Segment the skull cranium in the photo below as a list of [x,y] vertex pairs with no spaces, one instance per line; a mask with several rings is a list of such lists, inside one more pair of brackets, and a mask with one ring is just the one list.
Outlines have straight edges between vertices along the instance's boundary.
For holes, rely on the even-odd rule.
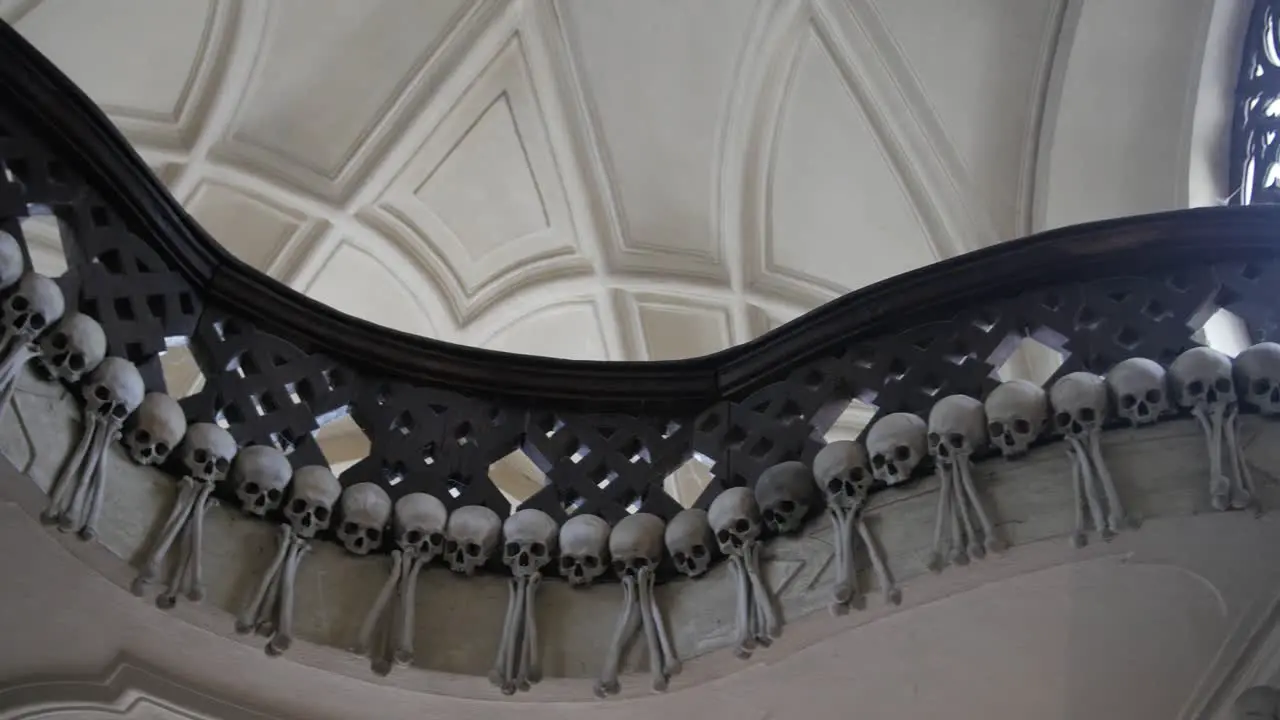
[[697,577],[705,573],[710,567],[715,546],[715,539],[706,511],[694,507],[680,512],[666,526],[664,537],[665,546],[677,569],[682,573],[690,577]]
[[209,423],[195,423],[188,428],[179,450],[182,463],[188,475],[205,483],[221,482],[225,478],[237,451],[237,445],[233,437],[225,430],[217,425]]
[[16,284],[22,276],[25,266],[25,262],[20,244],[16,238],[10,233],[0,230],[0,290],[6,290]]
[[1190,349],[1178,356],[1170,366],[1168,373],[1172,380],[1171,385],[1176,400],[1181,407],[1189,409],[1211,410],[1221,407],[1225,408],[1237,401],[1231,359],[1221,352],[1206,346],[1199,346]]
[[1058,379],[1050,389],[1050,401],[1054,411],[1054,422],[1057,430],[1070,437],[1081,438],[1100,429],[1107,419],[1109,407],[1107,386],[1103,378],[1088,372],[1081,371],[1067,374]]
[[367,554],[381,545],[384,531],[391,517],[392,505],[390,498],[384,489],[371,482],[361,482],[348,487],[343,491],[341,499],[342,521],[337,534],[347,551],[359,555]]
[[13,292],[0,307],[0,317],[4,324],[6,337],[16,337],[24,342],[29,341],[61,318],[65,310],[65,301],[61,289],[53,280],[34,272],[27,272],[22,276]]
[[859,510],[864,506],[872,483],[872,475],[869,469],[866,451],[857,443],[849,440],[839,440],[828,443],[815,457],[813,463],[815,481],[830,506],[851,510]]
[[289,502],[286,506],[284,512],[294,531],[299,537],[312,538],[316,533],[327,529],[332,519],[333,506],[343,492],[340,484],[329,468],[321,465],[301,467],[294,472]]
[[570,585],[577,586],[589,584],[605,572],[608,567],[608,543],[610,528],[607,522],[598,516],[586,514],[575,514],[561,526],[559,535],[560,557],[560,571]]
[[621,519],[614,527],[609,537],[609,548],[614,572],[620,577],[626,574],[636,574],[641,570],[647,568],[656,568],[662,557],[664,534],[664,522],[658,517],[648,513],[638,512]]
[[759,508],[752,492],[744,487],[728,488],[720,493],[711,504],[708,511],[708,518],[721,551],[727,555],[742,555],[745,547],[757,540],[761,532],[761,518]]
[[36,364],[49,379],[56,379],[75,384],[87,373],[92,372],[105,357],[107,346],[105,334],[100,324],[90,316],[74,311],[62,318],[50,333],[45,334],[39,341],[40,353]]
[[1280,415],[1280,344],[1273,342],[1262,342],[1249,347],[1236,356],[1234,363],[1234,373],[1238,391],[1244,396],[1244,400],[1264,415],[1272,416]]
[[540,572],[551,560],[556,550],[559,529],[557,523],[543,511],[532,508],[527,508],[518,511],[507,518],[503,525],[503,562],[516,577],[529,577]]
[[1038,438],[1046,426],[1049,414],[1048,394],[1039,386],[1023,379],[1015,379],[1003,383],[992,391],[983,404],[988,422],[988,430],[991,441],[1007,459],[1018,457],[1027,452],[1031,443]]
[[930,451],[939,463],[946,465],[968,456],[986,446],[988,442],[986,415],[983,403],[969,396],[956,394],[944,398],[936,403],[930,413],[928,423],[928,442]]
[[165,393],[154,392],[146,394],[141,403],[131,417],[122,439],[123,444],[127,447],[134,462],[143,465],[162,465],[178,446],[186,432],[187,424],[184,414],[178,402]]
[[1169,396],[1166,385],[1166,371],[1160,364],[1147,358],[1133,357],[1120,362],[1109,371],[1105,380],[1115,398],[1119,416],[1129,421],[1134,427],[1155,423],[1169,408]]
[[439,499],[426,493],[416,492],[407,494],[396,501],[393,511],[397,545],[403,552],[417,552],[424,562],[429,562],[441,554],[444,548],[448,511]]
[[108,357],[89,375],[88,383],[82,387],[82,393],[86,403],[86,409],[100,418],[113,422],[122,424],[131,413],[138,408],[144,398],[145,386],[140,373],[132,362],[118,357]]
[[252,445],[241,450],[232,464],[231,476],[236,489],[236,494],[246,512],[261,517],[280,506],[293,473],[292,468],[285,454],[275,447],[264,445]]
[[471,505],[456,509],[449,516],[446,528],[445,557],[453,571],[470,575],[487,562],[497,547],[500,539],[502,522],[494,511],[485,506]]
[[868,431],[866,438],[866,448],[870,456],[870,464],[874,478],[891,486],[907,480],[927,454],[927,427],[925,421],[916,414],[902,412],[886,415],[875,422]]
[[814,479],[809,467],[799,461],[788,461],[771,466],[761,473],[754,490],[756,502],[766,525],[772,530],[779,533],[793,533],[800,530],[814,500]]

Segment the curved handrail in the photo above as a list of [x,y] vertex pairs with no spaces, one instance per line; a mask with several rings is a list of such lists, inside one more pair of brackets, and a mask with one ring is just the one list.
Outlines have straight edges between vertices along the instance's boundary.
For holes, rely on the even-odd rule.
[[234,258],[188,215],[99,108],[57,68],[7,24],[0,22],[0,88],[17,113],[43,124],[47,143],[83,163],[88,173],[104,179],[103,190],[115,209],[148,235],[143,239],[207,298],[253,307],[255,319],[263,328],[368,373],[413,383],[445,385],[482,393],[554,401],[588,401],[592,406],[648,404],[706,405],[716,400],[740,397],[842,343],[935,313],[942,307],[990,298],[1038,284],[1084,278],[1105,268],[1123,273],[1136,263],[1149,262],[1157,249],[1161,263],[1201,262],[1225,253],[1277,247],[1280,208],[1202,209],[1104,221],[1051,231],[987,248],[894,277],[847,294],[753,340],[710,355],[682,360],[645,362],[576,361],[507,353],[453,344],[392,330],[345,314],[309,298]]

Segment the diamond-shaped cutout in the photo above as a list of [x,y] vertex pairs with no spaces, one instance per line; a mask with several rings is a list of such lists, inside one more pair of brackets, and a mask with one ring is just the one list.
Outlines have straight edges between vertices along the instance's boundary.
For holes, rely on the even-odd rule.
[[1069,354],[1064,349],[1066,338],[1047,328],[1040,328],[1029,336],[1009,335],[995,350],[987,362],[995,368],[993,376],[1002,382],[1014,379],[1023,379],[1042,386],[1063,364]]
[[[314,434],[316,442],[334,474],[339,476],[344,472],[369,456],[371,448],[371,444],[366,434],[348,413],[321,426]],[[383,468],[383,474],[387,484],[393,486],[407,479],[412,469],[397,464]]]
[[712,480],[711,468],[714,463],[711,459],[696,453],[665,478],[663,488],[665,493],[685,508],[693,507],[699,496]]
[[161,352],[161,369],[164,377],[167,394],[176,399],[182,399],[193,395],[201,391],[205,384],[205,377],[186,342],[187,338],[167,338],[166,342],[174,345]]
[[1210,315],[1204,323],[1192,336],[1194,340],[1217,350],[1229,356],[1234,357],[1252,344],[1252,339],[1246,322],[1236,314],[1224,308],[1219,308]]
[[815,415],[814,425],[816,433],[827,442],[838,440],[856,440],[878,412],[878,407],[866,399],[855,399],[846,403],[836,403],[825,408]]
[[548,479],[545,473],[534,460],[522,449],[517,449],[489,465],[488,474],[491,481],[507,499],[513,512],[523,503],[548,484]]
[[30,215],[20,220],[20,227],[35,271],[50,278],[58,278],[66,272],[68,265],[66,250],[69,245],[69,233],[63,224],[46,206],[30,205],[28,209]]

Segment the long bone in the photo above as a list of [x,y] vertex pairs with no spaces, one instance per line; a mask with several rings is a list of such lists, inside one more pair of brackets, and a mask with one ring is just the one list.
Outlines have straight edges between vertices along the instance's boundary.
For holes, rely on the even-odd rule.
[[514,628],[516,624],[516,616],[521,610],[518,604],[519,593],[518,578],[512,578],[508,583],[508,602],[502,631],[500,637],[499,647],[495,657],[495,663],[489,675],[490,683],[502,689],[506,683],[507,658],[515,638],[512,637]]
[[[861,538],[866,549],[886,602],[896,605],[901,603],[901,591],[896,585],[884,559],[882,551],[872,535],[864,519],[859,513],[853,520],[856,524],[858,533]],[[852,554],[852,544],[849,552]]]
[[374,636],[388,609],[400,583],[403,554],[399,549],[391,550],[392,565],[388,576],[374,602],[364,618],[357,637],[356,652],[362,655],[369,653],[373,647]]
[[311,547],[309,539],[295,536],[290,544],[279,583],[279,594],[275,632],[269,641],[265,649],[268,655],[279,656],[290,648],[293,637],[293,618],[297,571],[303,557],[309,552]]
[[522,649],[518,674],[518,684],[521,690],[528,691],[530,683],[539,683],[542,678],[536,620],[536,591],[541,581],[541,573],[536,573],[528,577],[523,615]]
[[781,633],[781,623],[774,607],[771,594],[762,576],[759,557],[760,547],[759,542],[749,542],[744,549],[745,564],[752,591],[752,603],[756,612],[759,625],[755,636],[758,644],[767,646],[773,638],[779,637]]
[[132,585],[133,594],[141,596],[145,591],[146,585],[154,580],[159,573],[160,568],[172,545],[184,527],[199,496],[201,486],[190,477],[183,477],[179,482],[179,490],[169,514]]
[[1224,424],[1224,437],[1233,473],[1232,478],[1233,506],[1241,508],[1252,506],[1260,513],[1262,509],[1259,502],[1252,474],[1244,457],[1239,438],[1239,415],[1237,405],[1232,405],[1229,409]]
[[82,472],[86,457],[91,447],[101,421],[98,415],[88,412],[83,412],[83,427],[79,441],[64,465],[49,494],[49,502],[41,517],[46,524],[60,524],[64,515],[69,511],[71,501],[80,483],[79,476]]
[[243,634],[253,632],[265,614],[264,607],[268,604],[271,587],[281,572],[294,536],[294,531],[289,524],[281,524],[279,528],[277,551],[271,563],[263,574],[256,589],[237,617],[235,628],[238,633]]
[[95,502],[100,503],[99,495],[104,479],[100,473],[115,430],[118,424],[109,419],[99,419],[94,428],[92,440],[77,477],[77,485],[68,510],[59,521],[58,528],[64,532],[76,532],[86,539],[92,539],[96,534],[96,528],[90,524],[93,519],[93,506]]
[[623,649],[627,638],[633,634],[641,623],[638,613],[636,579],[630,575],[625,575],[620,579],[623,590],[623,601],[607,653],[600,678],[594,687],[595,694],[600,698],[619,693],[620,687],[618,679]]

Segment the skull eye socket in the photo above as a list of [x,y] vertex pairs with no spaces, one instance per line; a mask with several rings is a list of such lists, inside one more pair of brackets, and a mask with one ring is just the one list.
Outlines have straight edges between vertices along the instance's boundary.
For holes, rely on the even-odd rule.
[[67,347],[69,340],[67,335],[62,332],[56,332],[49,341],[52,347],[58,350],[63,350]]
[[832,478],[826,485],[827,492],[832,495],[837,495],[843,490],[843,484],[839,478]]
[[582,564],[586,567],[590,569],[596,569],[599,565],[599,560],[595,556],[587,555],[582,558]]
[[451,539],[446,541],[445,546],[445,552],[452,554],[456,552],[458,547],[456,541]]
[[729,542],[731,538],[730,532],[726,529],[720,529],[716,534],[717,539],[721,544],[725,544]]
[[873,467],[877,469],[883,468],[887,461],[884,455],[878,453],[873,455],[871,461]]
[[140,428],[135,431],[134,437],[136,442],[143,444],[149,444],[151,440],[151,435],[147,430]]
[[1185,392],[1190,396],[1198,396],[1204,393],[1205,387],[1201,381],[1197,380],[1193,380],[1185,385]]
[[1231,381],[1224,377],[1220,377],[1215,381],[1214,386],[1217,391],[1221,393],[1227,393],[1232,391],[1233,387]]
[[218,458],[214,463],[215,468],[219,471],[224,472],[226,471],[229,465],[228,461],[224,458]]
[[1055,422],[1061,427],[1067,427],[1071,422],[1071,417],[1069,413],[1065,412],[1060,412],[1055,415]]
[[244,488],[245,492],[249,494],[256,495],[261,492],[261,487],[257,483],[252,481],[249,481],[244,484]]
[[911,449],[905,445],[899,445],[894,450],[894,458],[900,462],[909,460],[912,453]]
[[93,394],[96,399],[104,402],[110,400],[111,395],[109,390],[104,385],[98,385],[93,389]]
[[43,315],[39,313],[34,313],[29,320],[29,327],[32,329],[39,330],[44,328],[46,324],[46,321]]
[[575,563],[573,558],[569,556],[561,556],[559,564],[562,570],[569,570],[573,568]]
[[778,511],[782,513],[788,514],[792,512],[796,509],[795,503],[790,500],[783,500],[778,505]]
[[436,546],[441,544],[444,540],[443,536],[440,532],[435,532],[430,534],[427,539],[428,543],[432,546]]
[[745,533],[750,529],[751,525],[747,519],[743,518],[738,518],[733,524],[733,529],[738,533]]
[[707,548],[702,544],[700,543],[693,546],[690,550],[693,557],[700,559],[707,555]]
[[520,552],[520,548],[518,544],[514,542],[508,542],[505,546],[505,554],[509,556],[513,556],[518,554]]
[[377,529],[373,528],[369,528],[365,530],[365,537],[369,539],[371,543],[375,544],[379,541],[381,536],[381,532]]
[[546,548],[544,544],[535,542],[531,545],[530,549],[532,553],[536,556],[540,557],[545,554]]
[[122,420],[126,418],[128,414],[128,410],[122,405],[116,404],[111,411],[111,415],[117,419]]
[[1095,418],[1095,413],[1093,408],[1085,407],[1079,411],[1080,420],[1083,422],[1092,422]]
[[417,545],[422,539],[422,533],[416,529],[408,531],[405,535],[405,541],[412,545]]
[[273,503],[279,501],[281,494],[281,490],[273,488],[268,490],[266,494],[267,499]]
[[988,427],[989,434],[993,436],[1004,435],[1004,424],[998,421],[990,423]]
[[192,453],[192,458],[194,462],[202,464],[207,462],[209,458],[209,455],[207,451],[203,449],[197,449]]
[[83,355],[79,353],[73,353],[69,356],[66,364],[71,370],[79,372],[83,370],[86,365],[86,361]]
[[346,535],[357,535],[359,532],[359,528],[353,521],[347,521],[342,526],[342,533]]
[[935,447],[940,444],[942,439],[941,435],[935,432],[928,433],[928,442],[931,447]]
[[671,556],[677,565],[681,565],[685,564],[687,557],[683,552],[678,551]]
[[857,483],[862,482],[866,474],[864,469],[860,467],[854,467],[849,473],[849,477],[852,482]]
[[468,556],[474,557],[478,557],[481,552],[481,547],[477,544],[472,542],[466,544],[465,551]]
[[301,498],[294,498],[289,507],[291,512],[294,514],[303,514],[307,509],[307,503]]
[[314,515],[317,521],[321,522],[325,522],[328,520],[330,512],[328,508],[321,506],[314,509]]
[[1267,394],[1270,390],[1270,382],[1265,379],[1257,379],[1252,382],[1251,387],[1251,391],[1253,394],[1260,395]]
[[15,295],[10,301],[10,306],[13,310],[21,312],[29,308],[30,304],[26,297],[22,295]]
[[965,441],[964,436],[958,433],[952,433],[948,435],[948,442],[953,448],[962,449]]
[[1030,433],[1031,429],[1030,423],[1024,419],[1016,419],[1013,424],[1013,429],[1016,434],[1026,434]]
[[165,455],[169,453],[170,449],[167,443],[161,442],[157,442],[154,446],[154,452],[160,455]]
[[621,559],[613,561],[612,566],[614,572],[620,576],[624,574],[627,569],[626,565]]
[[1120,408],[1127,410],[1132,408],[1137,402],[1136,396],[1132,394],[1127,393],[1122,395],[1119,402]]
[[1150,389],[1145,394],[1145,398],[1148,403],[1157,404],[1161,402],[1163,398],[1163,394],[1161,390],[1157,389]]

